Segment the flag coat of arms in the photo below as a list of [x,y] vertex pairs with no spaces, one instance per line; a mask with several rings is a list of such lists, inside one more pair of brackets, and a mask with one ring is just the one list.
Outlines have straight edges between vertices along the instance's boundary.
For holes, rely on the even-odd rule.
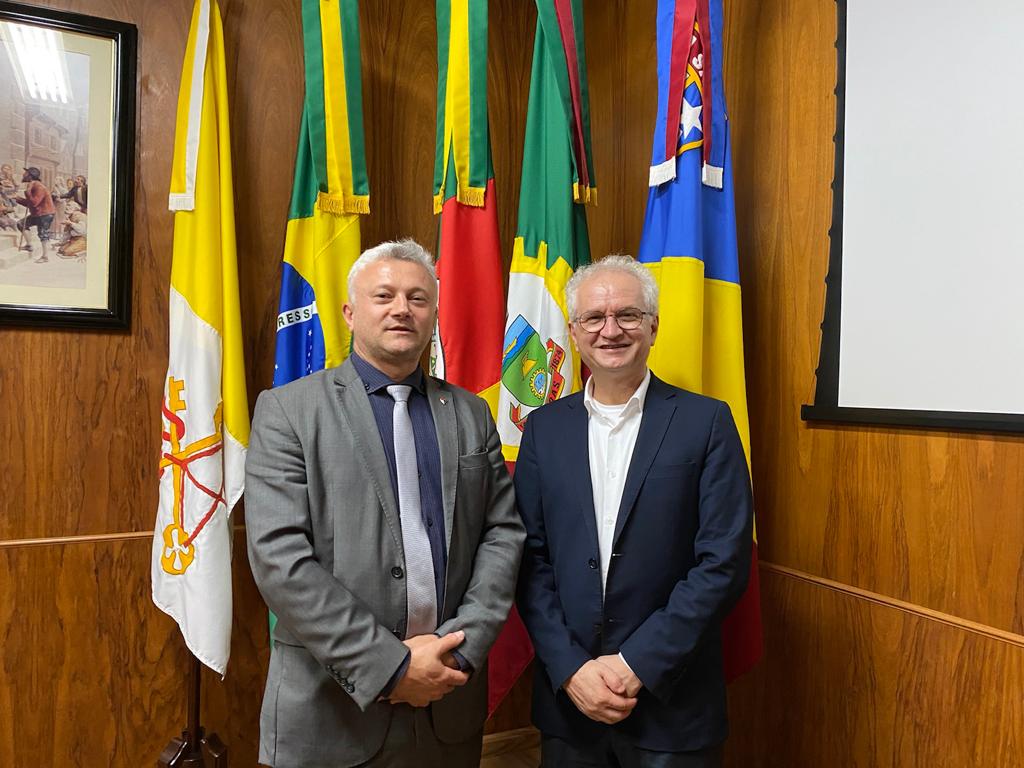
[[369,211],[369,187],[365,163],[358,12],[358,0],[302,0],[305,92],[284,250],[275,353],[274,386],[279,386],[323,368],[339,365],[349,354],[351,339],[341,310],[347,299],[347,272],[361,253],[360,218]]
[[[669,383],[725,401],[730,406],[749,464],[750,448],[742,339],[741,301],[729,137],[722,74],[722,0],[658,0],[657,31],[659,100],[650,173],[650,189],[638,259],[649,268],[660,286],[659,333],[648,363],[654,372]],[[750,579],[746,592],[723,625],[723,644],[726,678],[732,679],[751,668],[761,656],[762,640],[755,536]]]
[[239,306],[227,92],[222,22],[217,0],[196,0],[184,60],[178,104],[169,208],[175,212],[169,307],[169,358],[162,405],[162,441],[159,481],[159,500],[152,554],[152,594],[155,604],[177,621],[190,651],[202,662],[223,676],[229,658],[232,615],[230,512],[243,491],[245,451],[250,437]]
[[497,423],[506,460],[515,462],[525,421],[531,411],[581,388],[580,363],[569,341],[569,321],[564,295],[565,286],[575,269],[591,260],[584,205],[597,202],[591,149],[589,103],[583,35],[583,15],[580,0],[537,0],[538,18],[529,95],[518,220],[509,279],[508,305],[501,361],[501,383]]

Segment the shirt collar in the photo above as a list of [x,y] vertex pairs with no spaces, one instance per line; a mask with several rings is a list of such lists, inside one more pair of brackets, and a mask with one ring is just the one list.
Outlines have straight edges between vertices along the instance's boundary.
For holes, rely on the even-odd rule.
[[[649,389],[651,378],[651,371],[648,369],[643,380],[627,401],[621,415],[626,416],[632,411],[643,410],[647,393]],[[594,417],[594,379],[592,375],[588,380],[584,390],[584,405],[591,417]]]
[[353,364],[368,394],[373,394],[393,384],[401,384],[411,386],[413,390],[425,395],[425,377],[422,369],[418,367],[408,376],[404,380],[396,382],[353,351],[349,354]]

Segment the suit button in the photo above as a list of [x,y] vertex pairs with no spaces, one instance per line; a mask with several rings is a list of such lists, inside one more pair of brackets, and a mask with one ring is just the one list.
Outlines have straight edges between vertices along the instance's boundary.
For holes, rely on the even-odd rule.
[[595,559],[592,558],[588,560],[588,567],[591,569],[597,569],[597,563]]
[[354,687],[355,686],[350,683],[345,685],[345,690],[350,694],[354,692]]
[[391,575],[396,579],[401,579],[403,576],[403,568],[396,566],[391,569]]

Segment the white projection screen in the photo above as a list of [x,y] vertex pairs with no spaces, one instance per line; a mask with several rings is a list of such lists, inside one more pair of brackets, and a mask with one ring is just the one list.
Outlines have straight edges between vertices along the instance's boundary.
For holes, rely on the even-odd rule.
[[839,0],[836,149],[830,260],[815,403],[803,409],[804,419],[998,431],[1024,432],[1024,36],[1024,3],[1020,0],[980,0],[967,4],[945,0]]

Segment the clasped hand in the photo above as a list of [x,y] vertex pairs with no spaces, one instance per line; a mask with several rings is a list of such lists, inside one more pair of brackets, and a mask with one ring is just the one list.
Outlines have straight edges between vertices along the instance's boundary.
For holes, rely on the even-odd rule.
[[586,662],[563,686],[565,690],[577,708],[590,719],[607,724],[617,723],[629,716],[637,702],[636,696],[642,685],[616,654]]
[[469,680],[468,674],[462,671],[451,653],[464,641],[465,633],[461,630],[440,637],[430,634],[416,636],[403,641],[410,650],[410,659],[406,671],[393,688],[388,698],[393,703],[406,703],[416,707],[422,707],[441,698]]

